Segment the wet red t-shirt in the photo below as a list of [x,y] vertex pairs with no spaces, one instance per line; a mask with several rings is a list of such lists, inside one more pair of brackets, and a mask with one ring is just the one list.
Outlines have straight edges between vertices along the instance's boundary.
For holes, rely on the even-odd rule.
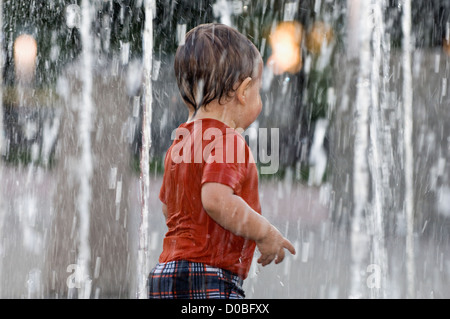
[[168,217],[166,222],[168,229],[163,242],[163,250],[159,259],[160,263],[178,260],[185,260],[203,263],[228,270],[246,279],[256,246],[254,242],[235,235],[218,224],[210,217],[203,208],[201,201],[201,188],[204,183],[212,182],[224,184],[232,188],[235,194],[244,199],[256,212],[261,213],[258,189],[258,174],[253,156],[242,135],[218,120],[210,119],[204,119],[182,124],[178,127],[174,141],[166,154],[163,182],[160,193],[160,200],[167,205]]

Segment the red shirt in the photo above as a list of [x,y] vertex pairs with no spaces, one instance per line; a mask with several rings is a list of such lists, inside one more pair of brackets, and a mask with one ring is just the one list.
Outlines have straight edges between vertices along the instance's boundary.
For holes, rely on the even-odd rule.
[[204,263],[212,266],[228,270],[246,279],[256,246],[254,242],[235,235],[222,227],[211,218],[204,209],[201,202],[201,188],[204,183],[212,182],[224,184],[232,188],[235,194],[244,199],[250,207],[261,214],[258,189],[258,173],[252,154],[242,135],[218,120],[210,119],[203,119],[180,125],[176,131],[176,138],[166,154],[165,161],[165,170],[160,195],[160,200],[167,205],[168,217],[166,222],[168,229],[163,242],[163,250],[159,259],[160,263],[178,260],[185,260]]

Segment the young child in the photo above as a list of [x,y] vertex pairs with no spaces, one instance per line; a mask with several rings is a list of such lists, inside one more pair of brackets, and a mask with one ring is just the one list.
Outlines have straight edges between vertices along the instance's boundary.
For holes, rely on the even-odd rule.
[[244,298],[243,281],[247,277],[256,246],[261,254],[257,262],[265,266],[272,262],[279,263],[285,258],[285,249],[295,254],[294,246],[274,227],[261,214],[258,190],[258,172],[250,150],[241,134],[260,114],[262,107],[260,93],[263,62],[258,50],[247,38],[231,27],[215,23],[199,25],[186,34],[185,43],[178,48],[175,58],[174,69],[181,95],[189,110],[189,119],[176,130],[176,138],[165,156],[165,170],[160,195],[168,229],[165,236],[159,262],[149,275],[149,298]]

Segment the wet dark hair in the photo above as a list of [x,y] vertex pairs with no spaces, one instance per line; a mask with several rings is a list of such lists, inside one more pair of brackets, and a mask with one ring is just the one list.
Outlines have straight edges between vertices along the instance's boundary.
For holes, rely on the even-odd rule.
[[198,25],[186,34],[185,43],[178,48],[175,57],[174,68],[178,86],[183,99],[188,105],[194,107],[194,114],[203,106],[207,105],[217,98],[220,103],[225,98],[234,96],[236,82],[240,83],[248,77],[256,77],[258,70],[259,62],[261,58],[259,51],[249,39],[231,27],[217,23]]

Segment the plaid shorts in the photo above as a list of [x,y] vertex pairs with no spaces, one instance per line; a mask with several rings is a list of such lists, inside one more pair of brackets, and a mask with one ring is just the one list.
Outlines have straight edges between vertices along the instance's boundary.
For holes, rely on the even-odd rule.
[[246,297],[242,288],[243,280],[238,276],[229,271],[200,263],[192,262],[182,260],[158,264],[151,270],[148,280],[148,295],[149,299],[242,299]]

